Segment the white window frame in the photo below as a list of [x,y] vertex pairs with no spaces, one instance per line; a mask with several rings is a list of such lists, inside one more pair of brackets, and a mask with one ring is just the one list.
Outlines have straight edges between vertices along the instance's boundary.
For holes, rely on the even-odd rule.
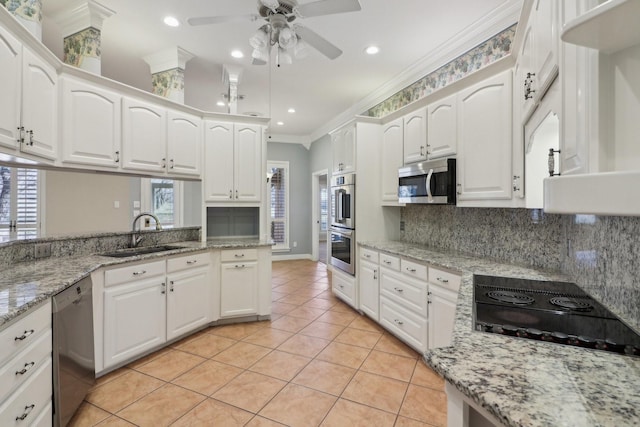
[[[284,223],[285,233],[285,238],[283,243],[272,245],[272,252],[290,252],[290,207],[289,200],[290,196],[289,175],[290,174],[289,161],[267,161],[267,172],[269,176],[268,195],[268,214],[269,228],[272,221],[280,221]],[[272,168],[277,168],[284,169],[285,201],[285,215],[284,219],[273,219],[271,213],[271,190],[270,186],[271,172]]]
[[[183,181],[173,180],[174,196],[174,223],[170,225],[166,224],[162,224],[163,228],[169,228],[182,227],[183,225],[184,212],[183,193]],[[172,180],[169,178],[141,178],[141,193],[140,197],[141,207],[141,212],[149,212],[153,213],[153,203],[151,193],[152,184],[151,179],[163,179]],[[149,227],[144,227],[144,221],[140,223],[142,229],[155,229],[155,224],[151,223],[150,222]]]

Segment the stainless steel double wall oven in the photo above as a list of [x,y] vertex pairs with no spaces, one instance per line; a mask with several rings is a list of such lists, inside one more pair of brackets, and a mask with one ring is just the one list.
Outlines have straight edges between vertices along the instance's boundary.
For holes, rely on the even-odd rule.
[[333,176],[331,182],[331,201],[330,258],[331,265],[351,275],[355,275],[355,173],[346,174]]

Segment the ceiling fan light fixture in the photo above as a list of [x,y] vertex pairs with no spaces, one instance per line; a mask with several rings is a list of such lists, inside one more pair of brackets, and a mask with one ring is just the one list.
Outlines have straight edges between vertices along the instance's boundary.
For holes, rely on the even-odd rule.
[[266,48],[270,44],[270,38],[268,32],[268,25],[264,25],[258,29],[249,40],[249,44],[255,49],[259,49]]
[[254,49],[252,53],[252,58],[262,62],[267,63],[269,60],[269,51],[267,47],[263,47],[265,48],[258,49]]
[[278,57],[277,64],[278,66],[283,65],[291,65],[293,61],[292,58],[291,54],[286,50],[281,47],[278,47]]
[[308,55],[309,51],[309,47],[307,43],[305,43],[298,35],[297,37],[297,41],[295,46],[294,47],[294,54],[296,58],[304,58]]
[[286,50],[293,48],[297,42],[297,37],[293,30],[289,27],[285,27],[280,30],[278,36],[278,43],[280,47]]
[[279,6],[279,1],[277,0],[259,0],[259,3],[266,7],[270,9],[275,13],[277,9]]

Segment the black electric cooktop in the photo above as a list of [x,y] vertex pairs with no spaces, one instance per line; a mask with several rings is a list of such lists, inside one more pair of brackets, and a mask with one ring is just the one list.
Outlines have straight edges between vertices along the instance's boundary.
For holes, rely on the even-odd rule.
[[475,329],[481,331],[596,349],[636,356],[640,356],[640,335],[627,326],[605,307],[592,298],[575,284],[570,282],[542,281],[474,274]]

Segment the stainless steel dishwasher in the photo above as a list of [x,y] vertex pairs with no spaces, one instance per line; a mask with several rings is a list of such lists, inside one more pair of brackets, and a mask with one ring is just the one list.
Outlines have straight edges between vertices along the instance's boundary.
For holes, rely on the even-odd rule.
[[95,384],[95,369],[93,323],[92,283],[90,276],[83,279],[56,295],[52,298],[53,326],[53,360],[54,426],[62,427],[67,425],[89,390]]

